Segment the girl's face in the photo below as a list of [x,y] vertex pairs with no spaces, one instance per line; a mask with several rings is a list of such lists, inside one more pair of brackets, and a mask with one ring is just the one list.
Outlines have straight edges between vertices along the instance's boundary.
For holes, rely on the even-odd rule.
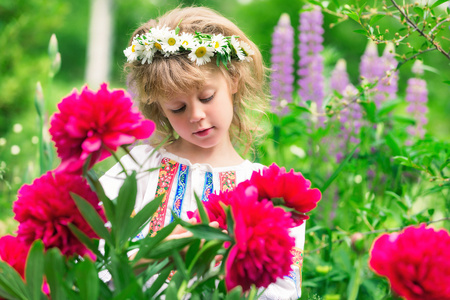
[[167,101],[162,102],[161,105],[163,111],[172,126],[180,137],[183,147],[192,146],[196,148],[208,149],[219,146],[230,144],[229,130],[233,117],[233,110],[232,95],[236,92],[234,88],[231,90],[224,75],[219,70],[207,72],[207,77],[204,86],[200,89],[195,89],[189,90],[184,93],[174,95]]

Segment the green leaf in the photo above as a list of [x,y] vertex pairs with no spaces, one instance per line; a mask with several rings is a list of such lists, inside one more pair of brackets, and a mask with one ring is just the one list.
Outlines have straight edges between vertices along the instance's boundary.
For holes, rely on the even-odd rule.
[[153,283],[149,289],[145,291],[145,295],[149,298],[147,299],[152,299],[157,298],[153,296],[160,290],[160,289],[165,282],[169,275],[173,269],[173,265],[171,264],[165,268],[165,269],[161,271],[157,278]]
[[394,120],[401,123],[409,124],[414,125],[416,123],[415,119],[407,117],[399,116],[397,116],[397,115],[393,117]]
[[432,9],[442,4],[443,4],[449,0],[439,0],[435,2],[430,8]]
[[154,247],[161,242],[170,235],[178,223],[176,220],[168,225],[159,230],[154,237],[147,236],[147,237],[141,240],[140,241],[139,251],[135,257],[134,262],[136,262],[140,259],[146,257],[147,257],[148,253],[153,250]]
[[383,104],[379,110],[378,111],[378,115],[379,117],[389,113],[390,112],[398,106],[402,101],[398,100],[394,101],[391,101],[383,103]]
[[96,255],[100,257],[104,257],[98,249],[98,245],[97,245],[86,235],[72,223],[69,223],[68,226],[69,228],[72,232],[83,244],[87,246],[87,248],[93,252]]
[[399,164],[411,167],[413,167],[413,163],[412,162],[409,158],[402,156],[395,156],[393,157],[394,161],[395,162]]
[[394,156],[398,156],[402,154],[402,150],[399,145],[399,144],[396,140],[391,133],[388,133],[385,138],[386,142],[386,143],[392,151],[392,153]]
[[180,224],[185,228],[194,234],[194,236],[203,239],[207,241],[212,240],[232,241],[232,238],[228,235],[226,233],[222,232],[222,229],[218,228],[214,228],[206,224],[191,224],[187,222],[180,220]]
[[344,167],[350,160],[353,156],[355,152],[359,146],[359,144],[353,148],[353,149],[340,164],[336,170],[335,171],[324,184],[320,190],[322,194],[325,192],[325,191],[329,186],[337,177]]
[[358,30],[353,30],[353,32],[364,35],[368,34],[367,33],[367,31],[362,29],[356,29]]
[[190,266],[197,253],[200,251],[201,244],[201,240],[197,240],[192,243],[188,249],[185,256],[185,261],[187,266]]
[[30,299],[34,299],[39,300],[43,294],[41,290],[43,281],[44,269],[44,245],[41,240],[37,240],[33,242],[31,247],[27,258],[26,265],[25,273],[26,283],[29,288],[30,292]]
[[57,247],[47,250],[45,257],[45,271],[46,279],[50,287],[51,297],[53,299],[66,299],[68,298],[63,287],[62,288],[63,282],[63,278],[65,271],[65,267],[63,259],[60,251]]
[[118,237],[116,240],[116,247],[120,248],[125,239],[129,239],[127,234],[126,229],[135,205],[137,192],[136,171],[133,171],[131,175],[126,177],[120,190],[117,198],[116,211],[116,221],[115,228],[113,227],[117,232]]
[[15,299],[21,299],[26,300],[30,299],[29,293],[27,288],[24,282],[21,277],[16,270],[6,263],[0,260],[0,290],[1,290],[10,295]]
[[209,218],[204,206],[200,199],[196,193],[194,193],[197,204],[198,210],[200,217],[202,223],[204,224],[208,224],[209,222]]
[[442,82],[448,85],[450,85],[450,80],[445,80],[447,81],[444,81]]
[[424,14],[424,12],[422,8],[418,6],[415,6],[413,9],[416,14],[420,17],[423,18]]
[[368,102],[362,102],[361,105],[365,110],[367,114],[367,118],[373,123],[376,123],[376,104],[372,101]]
[[186,238],[176,239],[165,241],[155,247],[148,253],[147,257],[151,259],[158,259],[163,258],[167,256],[167,253],[171,253],[172,250],[177,250],[179,251],[188,245],[193,241],[196,239],[193,237],[188,237]]
[[450,159],[448,159],[439,167],[439,171],[443,171],[447,166],[448,165],[450,164]]
[[373,26],[373,25],[385,16],[385,15],[378,14],[378,15],[373,16],[371,19],[369,24]]
[[351,11],[348,11],[343,13],[345,14],[352,19],[359,23],[360,23],[360,21],[359,17],[355,12]]
[[189,275],[184,262],[179,252],[174,250],[172,251],[172,255],[177,271],[177,272],[181,272],[182,277],[186,279],[189,279],[190,275]]
[[137,282],[133,282],[130,284],[113,298],[113,300],[122,300],[135,299],[137,293],[136,292],[141,288]]
[[238,287],[233,288],[227,295],[225,299],[228,300],[240,300],[241,298],[242,291],[242,287],[240,286],[236,286]]
[[224,249],[222,241],[213,240],[204,244],[204,245],[196,255],[189,265],[189,274],[202,274],[208,267],[214,259],[220,249]]
[[291,111],[298,113],[302,113],[303,112],[311,114],[311,111],[306,107],[299,105],[298,105],[294,103],[288,103],[288,107],[289,107]]
[[79,210],[88,223],[95,232],[108,243],[113,246],[113,242],[110,234],[105,226],[103,221],[98,214],[91,204],[81,197],[71,192],[71,195],[75,202]]
[[99,181],[99,179],[97,175],[93,170],[89,170],[86,177],[93,191],[95,191],[104,208],[106,216],[108,220],[112,225],[113,227],[115,224],[115,206],[113,202],[107,197],[102,186]]
[[[146,270],[143,272],[138,276],[143,278],[143,282],[147,282],[151,277],[159,273],[161,273],[161,270],[165,268],[168,264],[169,262],[169,258],[167,257],[161,261],[157,261],[147,266]],[[135,267],[138,268],[139,268],[143,265],[139,265]]]
[[134,217],[129,220],[129,224],[127,226],[127,231],[126,229],[127,237],[125,238],[135,237],[142,229],[151,219],[151,218],[157,210],[161,203],[165,195],[163,194],[151,201],[142,208]]
[[98,299],[99,291],[99,280],[97,271],[93,263],[90,259],[86,259],[76,264],[77,285],[79,289],[80,297],[82,299],[88,300],[93,299]]

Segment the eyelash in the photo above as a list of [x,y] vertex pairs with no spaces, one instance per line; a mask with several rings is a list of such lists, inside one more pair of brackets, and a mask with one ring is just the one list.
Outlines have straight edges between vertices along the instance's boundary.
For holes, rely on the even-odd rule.
[[[215,94],[215,92],[213,95],[205,99],[198,99],[203,103],[207,103],[209,102],[214,98]],[[176,114],[176,113],[180,113],[184,111],[186,107],[185,105],[180,108],[175,110],[172,110],[172,112]]]

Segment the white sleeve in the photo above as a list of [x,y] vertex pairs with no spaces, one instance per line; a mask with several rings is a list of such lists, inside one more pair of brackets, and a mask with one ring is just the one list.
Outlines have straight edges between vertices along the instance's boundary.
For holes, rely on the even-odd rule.
[[301,272],[303,260],[303,253],[305,237],[305,223],[301,224],[303,225],[290,229],[291,236],[295,237],[295,246],[292,250],[293,255],[293,262],[291,266],[291,271],[289,275],[283,278],[279,278],[275,283],[270,284],[259,299],[268,300],[286,300],[297,299],[301,297]]

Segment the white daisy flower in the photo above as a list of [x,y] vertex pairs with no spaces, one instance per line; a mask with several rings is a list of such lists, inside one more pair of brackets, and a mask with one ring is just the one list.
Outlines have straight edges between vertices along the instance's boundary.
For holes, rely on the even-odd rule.
[[230,42],[236,53],[236,56],[237,54],[239,60],[245,60],[245,55],[242,49],[241,48],[239,41],[237,40],[235,36],[232,36]]
[[254,50],[252,49],[250,45],[243,41],[240,41],[241,50],[242,50],[245,55],[246,55],[245,60],[250,61],[252,60],[252,58],[251,56],[255,54]]
[[177,52],[181,46],[181,42],[180,37],[176,34],[174,30],[171,30],[162,38],[161,45],[164,51],[167,53],[173,54]]
[[138,59],[142,53],[144,46],[140,44],[138,40],[134,39],[131,46],[130,46],[124,50],[124,53],[127,58],[127,62],[132,62],[138,60]]
[[157,50],[153,43],[148,43],[150,44],[146,44],[141,56],[142,58],[142,59],[141,63],[144,64],[145,62],[152,63],[153,58],[155,53]]
[[151,28],[149,33],[153,38],[155,41],[157,40],[161,41],[169,32],[170,30],[167,26],[163,26],[161,29],[158,25],[158,27]]
[[182,33],[180,37],[181,45],[185,50],[190,49],[195,46],[194,36],[192,34],[186,33]]
[[222,34],[217,34],[219,35],[213,35],[211,38],[211,44],[215,51],[220,53],[222,54],[229,53],[231,50],[228,46],[227,40],[225,38]]
[[159,25],[158,27],[150,29],[150,34],[154,43],[155,48],[161,52],[161,53],[166,54],[166,52],[163,47],[163,42],[162,42],[165,38],[165,37],[169,35],[171,30],[168,27],[164,26],[163,28],[159,28]]
[[214,48],[207,45],[203,43],[199,43],[193,47],[191,52],[188,56],[189,59],[194,62],[199,66],[203,65],[211,61],[211,57],[214,56]]

